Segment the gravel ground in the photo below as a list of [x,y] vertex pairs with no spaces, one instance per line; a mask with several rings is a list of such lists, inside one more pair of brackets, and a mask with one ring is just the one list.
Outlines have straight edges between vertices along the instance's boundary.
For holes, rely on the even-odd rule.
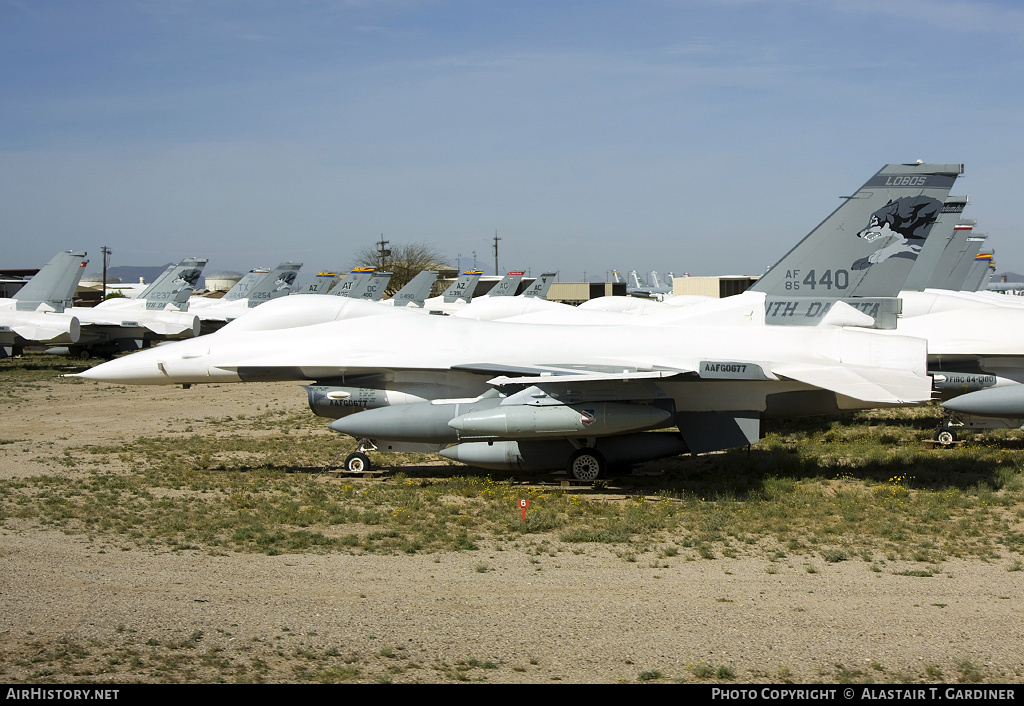
[[[449,682],[453,681],[601,683],[644,680],[756,682],[895,681],[899,680],[1017,682],[1024,680],[1024,571],[1007,571],[1012,559],[948,561],[932,577],[897,576],[898,564],[876,573],[860,558],[836,563],[816,562],[812,574],[805,559],[745,559],[625,561],[607,544],[537,556],[493,548],[429,555],[226,555],[133,548],[45,529],[8,517],[0,526],[0,682],[260,681]],[[305,394],[289,383],[181,388],[138,388],[47,382],[18,387],[8,398],[0,442],[0,479],[73,472],[55,462],[64,449],[88,443],[116,443],[192,422],[199,433],[217,417],[263,405],[302,410]]]

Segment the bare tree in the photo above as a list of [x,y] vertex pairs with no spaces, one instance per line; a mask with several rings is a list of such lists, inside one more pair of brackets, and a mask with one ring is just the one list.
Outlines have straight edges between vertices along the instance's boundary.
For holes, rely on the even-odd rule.
[[355,267],[371,267],[393,273],[388,285],[387,292],[391,296],[422,270],[439,270],[448,268],[445,258],[435,246],[424,243],[406,243],[391,245],[383,239],[373,246],[364,248],[355,254]]

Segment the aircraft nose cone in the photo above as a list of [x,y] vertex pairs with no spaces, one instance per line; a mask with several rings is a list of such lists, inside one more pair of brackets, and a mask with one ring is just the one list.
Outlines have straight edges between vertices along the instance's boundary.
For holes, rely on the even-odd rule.
[[102,363],[74,376],[87,379],[119,384],[159,384],[167,382],[166,376],[161,370],[154,354],[155,349],[135,353],[113,360]]

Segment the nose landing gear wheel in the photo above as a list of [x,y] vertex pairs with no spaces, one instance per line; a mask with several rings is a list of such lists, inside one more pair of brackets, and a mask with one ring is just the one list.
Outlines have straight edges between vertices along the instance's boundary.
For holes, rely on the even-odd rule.
[[346,457],[344,464],[345,471],[351,473],[366,473],[372,471],[372,465],[368,456],[361,452],[354,452]]
[[589,448],[584,448],[576,451],[570,458],[567,471],[574,480],[592,481],[601,477],[607,469],[607,464],[600,452]]
[[944,445],[950,445],[958,441],[958,437],[955,431],[948,429],[938,429],[934,435],[934,440],[938,443]]

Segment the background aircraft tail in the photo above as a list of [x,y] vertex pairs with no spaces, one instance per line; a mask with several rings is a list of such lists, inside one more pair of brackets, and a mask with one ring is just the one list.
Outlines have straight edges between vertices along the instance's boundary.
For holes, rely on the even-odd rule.
[[390,299],[394,306],[408,306],[422,308],[425,301],[429,296],[438,275],[438,271],[421,271]]
[[483,271],[475,270],[477,271],[466,271],[453,282],[443,294],[443,301],[447,303],[452,303],[461,299],[467,302],[471,301],[478,281]]
[[264,302],[289,294],[291,287],[294,283],[298,273],[303,263],[285,262],[278,265],[250,290],[248,297],[249,307],[253,307]]
[[268,274],[268,270],[258,269],[254,269],[246,274],[232,287],[227,291],[221,299],[221,301],[232,301],[247,298],[250,291]]
[[528,298],[546,299],[547,294],[555,278],[557,273],[543,273],[523,292],[521,296]]
[[[975,247],[969,243],[976,221],[969,219],[959,219],[954,227],[954,235],[942,253],[938,263],[926,280],[925,287],[932,289],[949,289],[953,283],[953,274],[962,260],[967,257],[967,252]],[[980,249],[980,244],[976,247]]]
[[374,268],[366,267],[359,267],[353,269],[350,273],[344,276],[341,280],[330,292],[331,295],[346,297],[351,297],[354,290],[361,289],[362,285],[372,277],[374,272]]
[[318,272],[303,288],[299,290],[298,294],[327,294],[332,286],[338,281],[339,277],[338,273],[328,272]]
[[388,281],[392,278],[392,273],[388,272],[373,272],[370,276],[352,289],[347,296],[350,298],[367,300],[368,301],[379,301],[385,292]]
[[16,310],[29,311],[42,308],[62,313],[65,307],[70,307],[78,284],[84,273],[84,269],[88,262],[85,258],[86,252],[65,251],[55,255],[40,271],[12,297],[16,302]]
[[164,309],[169,302],[181,308],[187,308],[188,301],[208,260],[196,258],[185,258],[177,264],[169,267],[136,298],[146,301],[146,309]]
[[509,272],[487,292],[487,297],[514,296],[519,285],[525,273],[523,272]]
[[920,291],[924,289],[935,272],[945,252],[956,243],[966,241],[966,235],[961,235],[964,228],[969,232],[974,224],[961,218],[963,211],[970,199],[966,196],[950,196],[945,199],[941,213],[929,237],[903,285],[902,291]]

